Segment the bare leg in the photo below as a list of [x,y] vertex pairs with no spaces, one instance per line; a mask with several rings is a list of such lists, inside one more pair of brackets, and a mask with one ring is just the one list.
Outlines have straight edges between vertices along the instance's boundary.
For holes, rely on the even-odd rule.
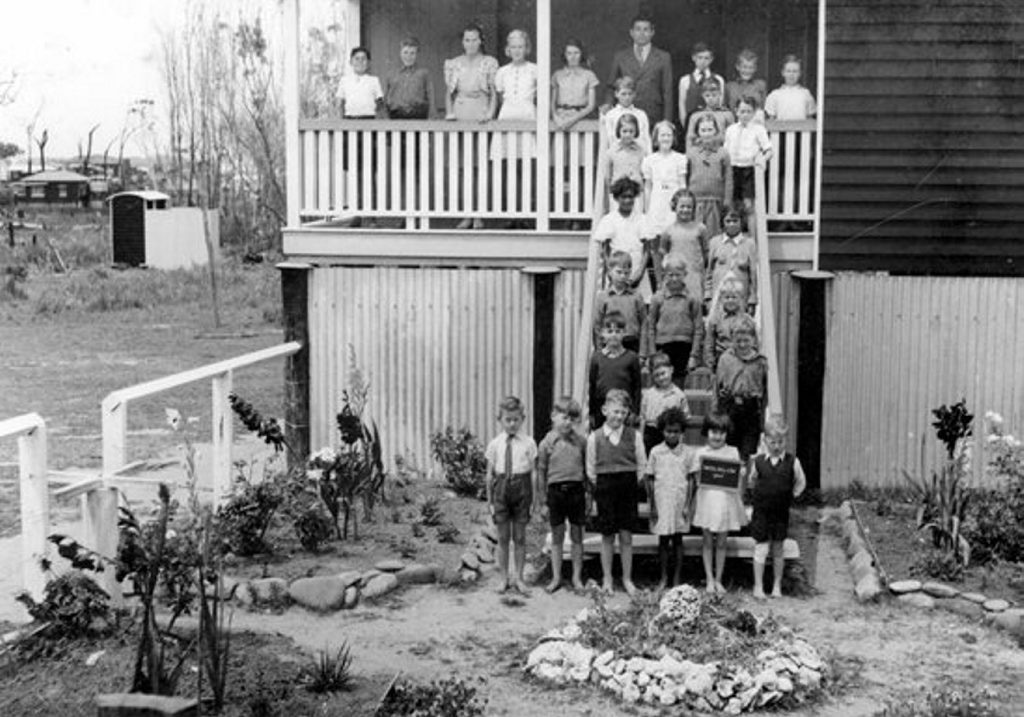
[[755,553],[753,563],[753,574],[754,580],[753,597],[760,600],[765,599],[765,594],[763,586],[763,579],[765,568],[764,558],[760,555],[767,552],[767,546],[758,543],[755,547]]
[[582,574],[583,560],[583,525],[570,525],[571,556],[572,564],[572,584],[574,589],[578,590],[582,590],[583,586]]
[[715,584],[716,592],[722,594],[726,593],[722,580],[725,564],[728,533],[723,531],[715,534],[716,551],[715,558]]
[[551,561],[552,573],[552,579],[545,589],[550,593],[558,589],[562,581],[562,560],[565,532],[564,523],[560,525],[552,527]]
[[511,524],[507,521],[496,522],[498,535],[497,556],[498,571],[502,581],[498,592],[503,592],[509,589],[511,585],[509,574],[509,545],[511,537]]
[[624,587],[627,593],[631,595],[636,594],[636,589],[632,581],[632,535],[630,531],[624,530],[619,530],[620,548],[620,557],[622,565],[623,576],[622,578]]
[[675,534],[671,536],[672,546],[672,552],[674,563],[674,571],[672,585],[675,586],[682,584],[682,560],[683,556],[682,543],[682,534]]
[[713,542],[714,534],[705,528],[702,533],[702,561],[705,572],[706,586],[706,592],[713,594],[716,592],[716,584],[713,569]]
[[667,587],[669,578],[670,543],[671,537],[667,535],[659,535],[658,540],[659,556],[661,571],[661,577],[657,588],[659,591],[663,590]]
[[785,562],[784,553],[784,545],[783,541],[771,541],[774,581],[771,597],[782,597],[782,579],[784,571]]
[[613,589],[613,584],[612,569],[614,550],[614,541],[615,537],[613,533],[612,535],[602,535],[601,552],[602,580],[602,588],[605,592],[610,594]]
[[518,521],[512,525],[512,532],[514,547],[514,556],[515,578],[514,586],[517,591],[524,595],[528,595],[529,591],[524,580],[524,573],[526,554],[526,523]]

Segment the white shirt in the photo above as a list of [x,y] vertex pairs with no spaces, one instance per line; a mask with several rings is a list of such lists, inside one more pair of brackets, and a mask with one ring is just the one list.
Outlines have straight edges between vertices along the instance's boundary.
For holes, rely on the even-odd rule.
[[724,147],[730,158],[731,166],[736,167],[753,167],[759,154],[766,153],[772,149],[771,141],[764,126],[751,122],[745,126],[739,123],[732,124],[725,130]]
[[645,111],[634,106],[627,108],[617,104],[603,116],[607,146],[612,146],[617,141],[616,132],[618,121],[625,114],[632,114],[637,120],[639,128],[639,133],[636,140],[646,154],[650,154],[652,150],[652,140],[648,116]]
[[521,433],[511,436],[503,430],[488,445],[485,451],[485,458],[489,462],[493,475],[505,475],[505,464],[506,446],[510,441],[512,445],[512,474],[532,473],[537,457],[537,447],[533,438]]
[[[585,461],[585,468],[588,479],[595,481],[597,476],[596,462],[596,431],[592,431],[587,438]],[[641,430],[634,430],[635,438],[635,451],[637,463],[637,475],[638,481],[642,480],[646,466],[646,458]],[[622,438],[624,426],[612,430],[606,422],[599,430],[602,431],[612,445],[618,446]]]
[[384,97],[379,78],[367,74],[359,75],[351,73],[342,76],[337,93],[338,99],[344,101],[344,117],[376,117],[377,102]]
[[781,120],[805,120],[816,115],[816,103],[809,90],[801,85],[783,85],[769,93],[766,99],[764,109],[766,114],[769,118]]

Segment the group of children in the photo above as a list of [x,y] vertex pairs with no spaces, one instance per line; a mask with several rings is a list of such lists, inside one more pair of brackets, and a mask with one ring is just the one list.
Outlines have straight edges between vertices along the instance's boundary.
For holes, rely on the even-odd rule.
[[[563,548],[567,522],[570,536],[571,584],[574,590],[583,590],[583,530],[592,506],[596,504],[595,526],[601,535],[602,591],[613,592],[612,569],[616,535],[619,541],[623,588],[631,595],[637,591],[632,579],[632,535],[637,527],[637,501],[645,488],[650,508],[650,531],[658,537],[661,576],[659,590],[682,581],[682,537],[693,526],[703,529],[702,555],[707,593],[722,594],[727,534],[747,524],[742,496],[748,487],[753,510],[749,528],[754,539],[754,597],[766,598],[763,580],[768,553],[772,555],[774,580],[770,596],[781,596],[785,541],[791,503],[804,489],[806,481],[798,459],[785,451],[787,427],[779,416],[771,416],[764,424],[765,452],[744,463],[743,478],[737,491],[723,489],[700,482],[703,459],[741,460],[738,448],[727,443],[731,422],[727,415],[712,412],[703,420],[706,445],[696,448],[683,443],[688,416],[685,407],[671,405],[658,414],[656,423],[657,443],[647,448],[648,426],[642,432],[634,426],[631,397],[623,389],[610,389],[601,406],[602,421],[584,437],[579,431],[582,413],[579,403],[567,395],[556,400],[551,416],[552,428],[538,446],[521,432],[526,410],[519,398],[507,397],[499,405],[498,420],[502,429],[487,447],[487,498],[498,532],[497,565],[503,580],[500,590],[530,594],[524,580],[526,528],[533,511],[550,523],[552,578],[545,591],[554,592],[563,585]],[[670,385],[671,370],[666,362],[658,370]],[[509,573],[510,546],[514,546],[513,571]]]

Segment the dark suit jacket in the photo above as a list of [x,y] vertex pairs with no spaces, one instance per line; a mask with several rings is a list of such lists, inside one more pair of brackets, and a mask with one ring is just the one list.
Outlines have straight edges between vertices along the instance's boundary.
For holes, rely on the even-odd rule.
[[636,83],[636,96],[635,105],[647,113],[651,126],[663,119],[672,121],[674,115],[673,90],[674,77],[669,53],[652,45],[646,61],[641,65],[637,59],[632,44],[629,48],[618,52],[614,55],[609,83],[613,85],[615,80],[622,76],[631,76]]

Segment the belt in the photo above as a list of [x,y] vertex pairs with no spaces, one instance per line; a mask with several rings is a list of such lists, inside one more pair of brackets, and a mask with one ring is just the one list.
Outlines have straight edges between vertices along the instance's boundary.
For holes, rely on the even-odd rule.
[[530,472],[522,472],[520,473],[513,473],[510,478],[504,474],[499,474],[495,477],[500,478],[508,478],[511,480],[524,479],[528,479],[532,476]]
[[580,110],[584,109],[587,105],[564,105],[558,104],[560,105],[556,105],[556,109]]
[[575,488],[584,488],[584,484],[583,481],[577,481],[569,480],[567,481],[561,481],[547,484],[548,489],[556,489],[563,490]]

